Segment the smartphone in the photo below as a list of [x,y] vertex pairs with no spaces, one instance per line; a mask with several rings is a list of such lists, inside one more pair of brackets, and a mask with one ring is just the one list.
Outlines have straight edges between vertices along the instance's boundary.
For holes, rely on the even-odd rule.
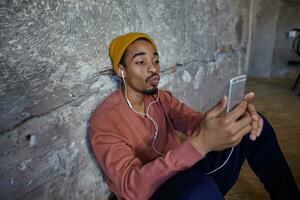
[[229,86],[228,100],[227,107],[227,112],[229,112],[243,100],[245,92],[246,80],[246,75],[240,75],[242,76],[232,77],[234,78],[230,79]]

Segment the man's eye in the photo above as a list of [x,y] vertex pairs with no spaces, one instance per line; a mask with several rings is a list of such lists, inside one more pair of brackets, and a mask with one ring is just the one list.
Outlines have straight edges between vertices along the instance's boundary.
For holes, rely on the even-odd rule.
[[157,60],[153,63],[158,64],[161,62],[158,60]]
[[140,61],[135,63],[138,65],[142,65],[144,62],[144,61]]

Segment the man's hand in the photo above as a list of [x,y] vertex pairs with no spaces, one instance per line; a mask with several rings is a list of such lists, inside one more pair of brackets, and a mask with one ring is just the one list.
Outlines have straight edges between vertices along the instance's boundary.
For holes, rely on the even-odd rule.
[[256,110],[255,106],[252,104],[252,100],[253,100],[255,96],[254,92],[250,92],[244,96],[244,100],[247,101],[248,105],[247,108],[247,112],[251,115],[252,119],[252,128],[250,134],[250,139],[254,141],[258,137],[260,136],[263,126],[263,120],[259,115]]
[[247,100],[242,102],[230,112],[225,114],[224,113],[227,103],[227,97],[223,97],[223,98],[219,103],[206,113],[205,117],[202,120],[198,128],[195,132],[190,139],[192,143],[199,152],[204,155],[211,151],[216,151],[225,149],[229,147],[236,146],[240,142],[244,135],[250,132],[252,128],[252,119],[249,113],[250,112],[246,112],[248,105]]

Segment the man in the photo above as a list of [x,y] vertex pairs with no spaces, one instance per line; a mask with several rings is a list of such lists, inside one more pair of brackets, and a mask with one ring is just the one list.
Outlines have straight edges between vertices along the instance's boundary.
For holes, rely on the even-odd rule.
[[[91,141],[94,152],[107,178],[107,183],[111,191],[120,199],[138,200],[149,199],[166,199],[179,200],[198,199],[213,200],[224,199],[224,196],[237,180],[243,161],[247,159],[251,167],[261,180],[272,199],[299,199],[299,192],[288,166],[280,150],[273,130],[269,123],[259,115],[251,101],[254,97],[254,93],[250,93],[245,96],[245,100],[229,113],[224,112],[228,100],[224,96],[219,103],[206,113],[197,112],[179,101],[170,92],[157,89],[160,78],[159,56],[156,45],[150,36],[144,33],[133,32],[118,37],[113,40],[109,50],[115,72],[123,81],[121,88],[113,93],[101,103],[91,118]],[[184,133],[187,137],[186,141],[180,142],[176,135],[177,131]]]

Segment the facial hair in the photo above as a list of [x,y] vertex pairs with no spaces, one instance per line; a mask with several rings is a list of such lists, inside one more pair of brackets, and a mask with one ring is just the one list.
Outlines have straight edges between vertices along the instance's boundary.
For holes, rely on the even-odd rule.
[[[147,95],[153,95],[157,93],[158,91],[158,90],[157,86],[153,86],[152,88],[147,88],[143,90],[143,93]],[[149,80],[149,79],[156,75],[160,76],[158,75],[160,74],[155,73],[151,75],[151,76],[146,79],[146,84]]]
[[158,88],[156,87],[152,87],[154,88],[148,88],[143,90],[143,93],[147,95],[153,95],[157,93],[158,92]]

